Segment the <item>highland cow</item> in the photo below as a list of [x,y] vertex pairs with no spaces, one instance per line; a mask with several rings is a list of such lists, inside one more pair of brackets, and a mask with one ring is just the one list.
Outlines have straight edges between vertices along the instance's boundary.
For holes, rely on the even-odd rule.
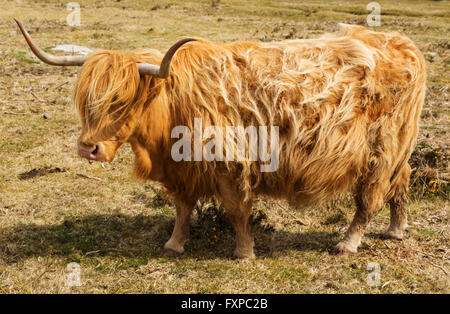
[[[424,101],[426,74],[423,57],[411,40],[395,32],[385,33],[375,32],[360,26],[341,25],[340,33],[316,39],[298,40],[265,43],[247,42],[221,44],[198,38],[182,40],[171,47],[165,55],[156,50],[130,52],[110,51],[96,51],[86,57],[49,55],[34,44],[19,21],[20,28],[33,52],[47,64],[82,66],[74,91],[74,101],[81,119],[82,131],[78,141],[78,155],[94,160],[111,162],[122,143],[130,143],[135,156],[134,174],[138,179],[159,181],[164,186],[176,206],[176,218],[173,234],[164,247],[163,254],[170,255],[182,254],[189,235],[189,223],[192,210],[198,200],[213,197],[221,201],[236,231],[236,256],[240,258],[254,257],[253,241],[248,222],[252,207],[252,200],[257,196],[285,199],[296,206],[317,205],[348,191],[353,193],[357,207],[356,214],[343,239],[336,245],[335,252],[342,255],[356,252],[369,221],[389,202],[391,218],[385,237],[401,239],[407,224],[406,208],[410,169],[408,163],[417,135],[420,112]],[[277,168],[273,171],[261,171],[262,160],[246,158],[234,160],[174,159],[171,152],[178,139],[171,132],[180,125],[194,132],[194,120],[200,118],[202,131],[211,126],[224,130],[229,126],[246,128],[262,126],[277,127],[279,156]],[[215,146],[225,155],[228,149],[236,154],[236,145]],[[245,145],[245,157],[252,155],[251,145]]]

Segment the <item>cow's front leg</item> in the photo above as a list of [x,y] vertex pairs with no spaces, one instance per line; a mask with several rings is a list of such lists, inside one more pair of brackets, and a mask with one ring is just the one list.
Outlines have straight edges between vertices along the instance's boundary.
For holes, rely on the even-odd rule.
[[175,203],[176,205],[176,217],[174,229],[170,239],[165,243],[162,255],[167,256],[175,256],[184,253],[184,247],[185,243],[189,240],[190,220],[191,215],[195,202],[185,202],[179,201]]

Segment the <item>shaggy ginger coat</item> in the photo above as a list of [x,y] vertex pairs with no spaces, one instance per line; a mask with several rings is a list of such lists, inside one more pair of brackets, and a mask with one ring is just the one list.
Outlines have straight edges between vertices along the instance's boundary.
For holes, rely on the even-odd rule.
[[[337,246],[338,252],[355,252],[368,221],[387,201],[391,201],[391,225],[387,233],[394,237],[401,237],[406,224],[406,194],[410,170],[407,162],[411,154],[417,134],[419,118],[424,99],[426,75],[424,59],[411,40],[397,33],[378,33],[359,26],[343,25],[339,34],[318,39],[262,43],[247,42],[220,44],[201,39],[186,44],[178,50],[172,61],[170,76],[166,79],[139,76],[136,62],[160,63],[162,54],[154,50],[130,53],[103,51],[92,54],[84,65],[75,88],[74,98],[83,123],[83,141],[94,143],[100,141],[130,142],[136,157],[134,172],[137,177],[162,182],[179,207],[174,233],[166,248],[180,253],[187,238],[185,225],[195,200],[214,195],[223,201],[238,234],[238,247],[235,253],[242,257],[253,256],[253,242],[248,230],[249,200],[259,194],[286,199],[300,206],[321,203],[349,190],[355,194],[358,210],[345,238]],[[279,126],[279,168],[273,172],[260,172],[260,161],[222,162],[175,162],[171,156],[171,147],[176,140],[169,135],[175,126],[184,125],[193,130],[194,118],[202,118],[203,126],[275,126]]]

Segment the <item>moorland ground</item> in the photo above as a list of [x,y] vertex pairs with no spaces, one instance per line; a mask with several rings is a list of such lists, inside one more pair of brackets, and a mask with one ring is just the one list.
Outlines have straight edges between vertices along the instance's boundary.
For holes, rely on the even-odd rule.
[[[72,27],[65,22],[68,13],[65,1],[3,0],[0,5],[0,85],[0,293],[56,293],[60,292],[89,293],[125,293],[132,292],[163,293],[177,292],[182,293],[359,293],[449,293],[449,174],[448,167],[449,145],[449,53],[450,3],[446,1],[381,1],[381,25],[373,28],[382,31],[399,31],[415,41],[427,60],[428,80],[426,103],[421,117],[418,144],[410,162],[413,168],[409,210],[409,229],[403,242],[384,241],[379,238],[389,222],[388,206],[371,222],[358,254],[343,258],[330,255],[329,251],[340,239],[355,210],[350,196],[319,207],[287,210],[288,204],[267,200],[255,202],[252,226],[255,237],[257,260],[241,261],[232,259],[234,233],[227,219],[214,203],[203,204],[195,213],[192,224],[191,238],[182,257],[173,259],[159,256],[160,249],[170,235],[174,222],[174,207],[160,197],[158,185],[133,181],[129,175],[133,157],[128,146],[122,147],[113,163],[104,165],[79,158],[76,153],[76,139],[80,132],[80,124],[71,101],[71,91],[79,68],[53,67],[43,64],[32,55],[13,21],[14,17],[21,19],[39,44],[47,50],[57,44],[74,44],[95,48],[128,50],[150,47],[164,50],[181,37],[194,36],[225,42],[240,40],[265,41],[300,38],[313,38],[336,30],[339,22],[366,25],[368,1],[249,1],[245,0],[199,1],[151,1],[125,0],[81,1],[81,27]],[[77,262],[81,271],[81,287],[67,287],[67,264]],[[370,272],[367,267],[373,261],[381,266],[381,285],[370,286],[366,280]]]

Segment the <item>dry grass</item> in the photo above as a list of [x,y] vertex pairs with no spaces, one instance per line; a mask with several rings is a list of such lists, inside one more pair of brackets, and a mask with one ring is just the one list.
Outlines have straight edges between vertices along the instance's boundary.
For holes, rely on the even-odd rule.
[[[158,196],[152,183],[141,184],[131,181],[129,174],[132,155],[128,146],[121,150],[112,164],[91,163],[76,156],[75,145],[80,128],[70,97],[77,69],[51,67],[40,63],[30,53],[12,20],[19,16],[42,47],[48,48],[54,45],[72,43],[94,48],[131,49],[146,47],[165,48],[182,36],[199,36],[219,41],[248,40],[275,40],[287,38],[310,38],[337,29],[336,22],[365,24],[368,1],[350,1],[331,4],[327,1],[254,1],[234,0],[212,1],[81,1],[82,27],[67,27],[65,2],[17,0],[0,3],[0,65],[0,293],[64,292],[109,293],[143,292],[154,293],[180,292],[197,293],[225,292],[272,293],[449,293],[449,184],[448,158],[449,154],[449,42],[450,2],[422,1],[380,1],[383,15],[381,30],[399,30],[415,40],[426,56],[429,69],[428,97],[422,117],[419,144],[412,160],[414,172],[409,213],[410,228],[403,242],[384,242],[378,237],[390,221],[387,208],[371,223],[358,254],[344,259],[332,256],[327,253],[339,240],[354,211],[352,202],[346,198],[323,207],[287,211],[285,204],[262,200],[256,203],[252,222],[258,259],[251,261],[238,261],[231,258],[234,244],[232,228],[215,204],[205,204],[194,217],[191,240],[183,257],[176,259],[159,258],[158,253],[171,231],[174,221],[174,208]],[[67,266],[71,261],[81,264],[81,287],[66,287]],[[378,262],[381,266],[381,287],[370,287],[366,282],[368,262]]]

